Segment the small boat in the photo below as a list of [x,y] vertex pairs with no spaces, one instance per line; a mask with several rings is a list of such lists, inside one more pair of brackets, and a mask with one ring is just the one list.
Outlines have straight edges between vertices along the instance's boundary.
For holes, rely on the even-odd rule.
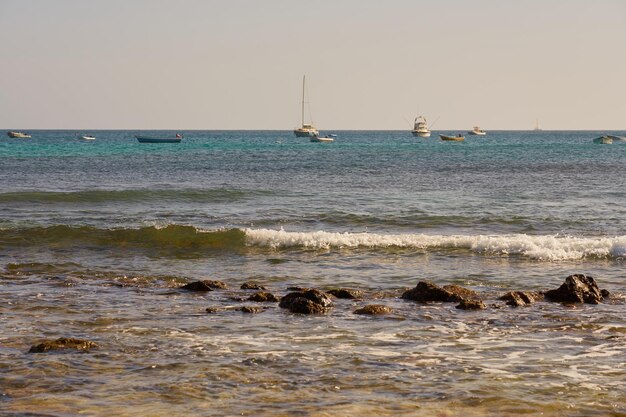
[[605,136],[607,135],[603,136],[593,139],[593,143],[602,144],[612,144],[613,142],[613,138],[610,136]]
[[304,117],[305,95],[305,76],[303,76],[302,92],[301,111],[301,127],[295,129],[294,133],[296,137],[309,137],[313,138],[319,136],[319,132],[312,123],[308,124],[304,124]]
[[536,131],[540,131],[544,130],[540,127],[538,119],[537,118],[535,125],[535,126],[533,130]]
[[328,134],[327,136],[321,137],[317,136],[310,139],[311,142],[334,142],[334,138],[337,136],[334,134]]
[[10,131],[6,134],[11,138],[31,138],[31,135],[21,132],[14,131]]
[[473,135],[481,136],[485,136],[487,133],[487,132],[483,130],[478,126],[474,126],[472,130],[468,132],[468,134]]
[[413,136],[427,138],[431,136],[431,132],[428,127],[426,119],[422,116],[417,116],[414,121],[414,127],[411,132]]
[[173,137],[164,137],[142,136],[135,136],[139,143],[180,143],[183,137],[179,134],[177,134]]
[[88,141],[92,141],[96,139],[94,136],[88,135],[79,135],[79,139]]
[[463,135],[459,134],[455,136],[451,136],[440,134],[440,136],[441,140],[448,141],[461,141],[465,140],[465,137]]

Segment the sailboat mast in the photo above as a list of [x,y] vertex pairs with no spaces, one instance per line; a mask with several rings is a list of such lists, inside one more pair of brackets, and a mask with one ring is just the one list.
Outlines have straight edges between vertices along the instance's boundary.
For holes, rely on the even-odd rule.
[[302,95],[301,110],[301,126],[305,125],[304,124],[304,113],[305,93],[305,75],[303,75]]

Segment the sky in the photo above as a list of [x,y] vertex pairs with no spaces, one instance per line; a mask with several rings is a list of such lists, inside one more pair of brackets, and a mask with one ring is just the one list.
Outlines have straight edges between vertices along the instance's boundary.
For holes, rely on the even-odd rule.
[[0,128],[34,129],[292,129],[300,124],[302,77],[307,76],[306,121],[312,120],[320,130],[361,129],[408,130],[415,116],[424,114],[434,129],[467,129],[477,124],[486,129],[532,129],[538,120],[543,129],[626,130],[626,0],[114,0],[0,0]]

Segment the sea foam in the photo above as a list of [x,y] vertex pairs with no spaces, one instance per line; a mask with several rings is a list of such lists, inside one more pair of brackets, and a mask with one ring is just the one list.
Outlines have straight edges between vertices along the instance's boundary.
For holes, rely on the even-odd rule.
[[246,243],[251,246],[269,247],[274,249],[291,248],[301,248],[318,250],[339,249],[382,249],[389,248],[412,249],[420,251],[453,250],[466,250],[478,254],[525,257],[536,260],[546,260],[550,261],[583,259],[591,257],[600,258],[618,258],[626,256],[626,236],[592,238],[555,235],[530,235],[522,234],[500,235],[446,235],[400,234],[352,233],[339,233],[322,231],[308,232],[289,232],[284,230],[256,229],[245,229]]

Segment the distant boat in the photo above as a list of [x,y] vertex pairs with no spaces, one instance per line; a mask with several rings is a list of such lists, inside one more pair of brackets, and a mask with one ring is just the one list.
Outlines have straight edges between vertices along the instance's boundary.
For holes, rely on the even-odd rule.
[[613,142],[613,137],[611,136],[605,136],[607,135],[603,136],[593,139],[593,143],[602,144],[612,144]]
[[31,135],[21,132],[14,131],[10,131],[6,134],[11,138],[31,138]]
[[319,132],[312,123],[308,124],[304,124],[304,117],[305,95],[305,74],[303,77],[302,91],[301,114],[301,127],[294,130],[295,137],[315,137],[319,136]]
[[465,139],[465,137],[463,135],[459,134],[455,136],[451,136],[440,134],[440,136],[441,140],[448,141],[464,141]]
[[431,132],[428,127],[427,122],[424,116],[417,116],[414,121],[414,127],[411,132],[413,136],[427,138],[431,136]]
[[615,141],[626,141],[626,136],[622,136],[606,135],[609,139],[610,138]]
[[334,138],[337,136],[334,134],[329,134],[323,137],[315,136],[317,137],[311,137],[310,141],[313,142],[334,142]]
[[539,124],[538,120],[537,118],[534,129],[532,130],[537,131],[542,131],[542,130]]
[[487,133],[487,132],[483,130],[478,126],[474,126],[472,130],[467,133],[471,135],[485,136]]
[[173,137],[164,137],[142,136],[135,136],[139,143],[180,143],[183,137],[179,134],[177,134]]
[[94,136],[88,135],[79,135],[79,139],[88,141],[92,141],[96,139]]

